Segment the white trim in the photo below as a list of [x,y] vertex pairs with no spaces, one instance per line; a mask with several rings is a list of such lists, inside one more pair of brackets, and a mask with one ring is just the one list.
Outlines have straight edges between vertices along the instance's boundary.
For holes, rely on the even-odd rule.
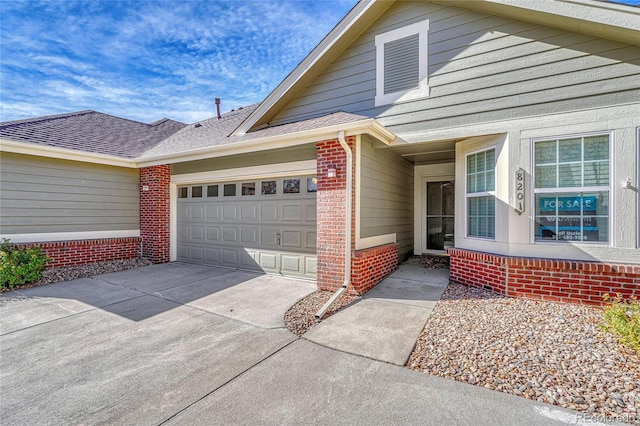
[[[225,180],[255,179],[268,178],[276,176],[292,176],[313,174],[317,174],[316,160],[306,160],[302,161],[272,164],[259,166],[247,167],[200,172],[176,175],[171,176],[171,183],[176,185],[204,183]],[[177,196],[177,189],[175,194],[171,194]]]
[[69,149],[29,143],[13,141],[5,139],[0,139],[0,152],[4,152],[52,158],[90,163],[132,168],[137,168],[137,164],[134,160],[130,160],[115,156],[92,153]]
[[170,261],[177,261],[177,240],[178,242],[177,233],[177,203],[178,191],[176,183],[170,183]]
[[241,141],[234,143],[198,149],[190,151],[137,159],[139,167],[143,167],[171,163],[191,161],[225,155],[232,155],[269,150],[313,143],[323,140],[336,139],[336,135],[343,130],[345,137],[368,134],[387,144],[391,144],[395,139],[395,135],[384,127],[374,119],[365,119],[357,121],[302,131]]
[[[420,209],[414,209],[417,211],[419,210],[421,215],[417,226],[420,231],[420,245],[421,243],[420,251],[422,254],[427,253],[445,252],[447,250],[439,251],[440,250],[427,249],[426,219],[427,217],[427,183],[432,182],[450,181],[453,182],[454,188],[454,206],[456,201],[455,186],[455,175],[449,175],[430,176],[421,178],[420,187],[421,188],[420,195]],[[454,210],[454,237],[455,235],[455,208]]]
[[120,238],[140,237],[140,230],[120,230],[116,231],[93,231],[71,232],[40,233],[20,234],[8,234],[0,235],[0,239],[8,239],[13,243],[53,242],[60,241],[88,240]]
[[[497,186],[498,178],[497,174],[498,154],[499,153],[497,145],[493,145],[472,151],[465,154],[464,169],[464,204],[463,209],[464,213],[463,217],[464,223],[464,238],[486,241],[497,241],[497,230],[498,208],[497,203],[498,199],[497,194]],[[468,157],[477,153],[489,151],[490,150],[494,150],[494,189],[495,190],[475,193],[468,193],[467,190],[468,176],[467,171]],[[487,196],[492,196],[494,199],[494,237],[489,237],[475,236],[469,235],[468,224],[468,199],[476,197],[484,197]]]
[[[602,246],[615,247],[615,214],[614,216],[615,194],[614,187],[610,184],[615,177],[614,173],[615,153],[615,139],[613,130],[605,130],[603,131],[597,131],[578,133],[573,133],[557,136],[552,136],[537,138],[531,138],[530,143],[531,178],[529,186],[531,195],[530,196],[531,213],[530,218],[530,244],[542,246],[547,245],[557,246],[581,244],[597,246]],[[535,188],[535,171],[536,167],[535,158],[535,146],[537,142],[552,141],[558,141],[566,139],[579,138],[583,139],[587,137],[608,135],[609,139],[609,185],[594,187],[579,187]],[[559,240],[536,240],[535,226],[536,220],[536,194],[555,193],[598,192],[606,192],[609,196],[608,229],[609,241],[581,241]]]
[[[375,36],[376,56],[376,88],[375,105],[376,107],[393,103],[429,97],[428,72],[428,41],[429,19],[384,33]],[[419,64],[419,86],[418,88],[384,94],[384,44],[413,35],[419,34],[418,58]]]
[[382,245],[396,243],[396,233],[391,233],[393,234],[388,234],[371,237],[357,239],[355,249],[357,250],[361,250]]

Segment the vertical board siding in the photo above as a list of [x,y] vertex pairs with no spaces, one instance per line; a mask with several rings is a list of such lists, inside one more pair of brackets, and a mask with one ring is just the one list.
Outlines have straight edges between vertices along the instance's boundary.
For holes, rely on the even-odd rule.
[[18,154],[0,153],[0,233],[4,235],[18,234],[93,231],[139,230],[139,181],[138,170],[111,166],[107,166]]
[[[399,133],[454,126],[535,115],[635,102],[640,94],[640,47],[453,7],[423,2],[397,2],[333,62],[323,73],[269,123],[275,125],[316,117],[340,110],[376,118],[391,131]],[[428,71],[430,94],[427,98],[375,108],[375,35],[425,19],[431,23],[428,38]]]
[[393,233],[397,234],[398,253],[401,258],[413,251],[413,165],[388,149],[374,149],[370,138],[365,136],[362,140],[361,147],[360,198],[360,238],[366,238]]

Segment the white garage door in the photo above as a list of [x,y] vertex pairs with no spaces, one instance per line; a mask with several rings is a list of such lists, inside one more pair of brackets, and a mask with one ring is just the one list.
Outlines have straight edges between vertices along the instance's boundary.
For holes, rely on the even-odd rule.
[[177,211],[178,215],[177,255],[179,261],[261,271],[297,277],[316,279],[316,202],[317,180],[311,176],[301,176],[244,181],[216,182],[178,187]]

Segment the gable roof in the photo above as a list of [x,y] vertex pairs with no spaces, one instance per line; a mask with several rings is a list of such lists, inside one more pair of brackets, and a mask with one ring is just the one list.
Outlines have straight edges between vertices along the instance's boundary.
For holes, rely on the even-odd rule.
[[395,136],[382,127],[377,121],[368,117],[339,111],[319,117],[287,124],[265,128],[243,135],[232,135],[233,130],[255,110],[257,104],[224,114],[220,119],[214,117],[186,127],[153,147],[136,160],[139,164],[150,165],[181,161],[187,161],[210,157],[214,152],[226,155],[272,149],[315,142],[327,138],[335,138],[338,132],[344,131],[347,136],[366,133],[374,136],[383,142],[390,143],[394,140]]
[[[436,0],[437,3],[454,5],[486,13],[604,38],[640,45],[640,8],[594,0]],[[265,99],[238,127],[233,134],[240,135],[254,131],[261,126],[267,124],[302,90],[328,66],[360,35],[397,0],[361,0],[307,56]]]
[[96,154],[131,159],[136,158],[166,138],[183,128],[186,124],[168,119],[162,119],[149,124],[126,119],[90,110],[5,122],[0,123],[0,138],[4,140],[36,144],[41,146],[79,151]]

